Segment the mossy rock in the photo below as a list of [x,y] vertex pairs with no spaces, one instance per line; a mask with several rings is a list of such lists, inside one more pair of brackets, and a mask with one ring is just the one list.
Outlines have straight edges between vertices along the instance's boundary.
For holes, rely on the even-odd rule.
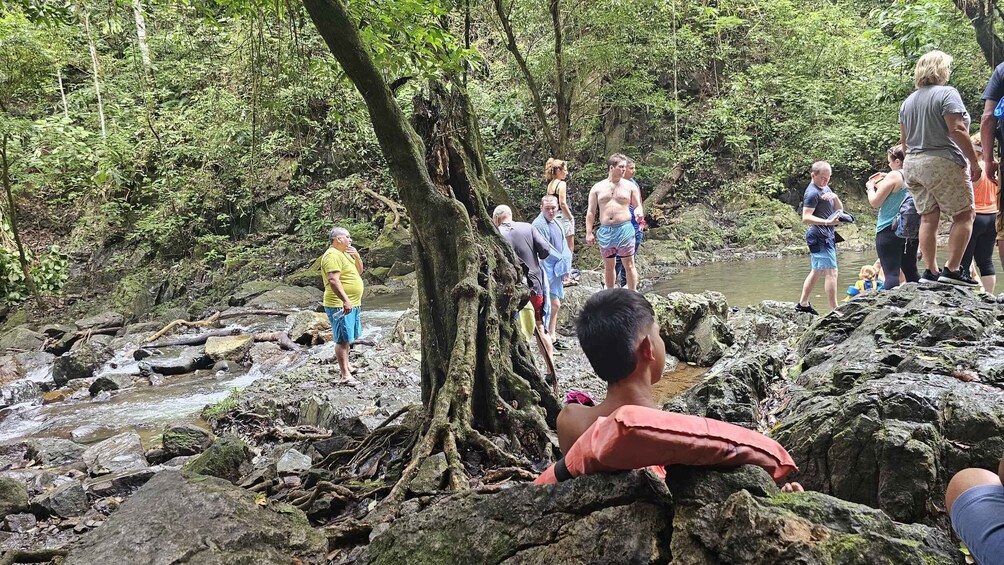
[[213,476],[228,480],[233,483],[237,483],[243,475],[251,470],[250,452],[247,445],[241,439],[231,436],[223,436],[210,445],[208,449],[200,455],[186,464],[183,469],[185,475],[202,475]]
[[29,508],[29,500],[27,491],[24,485],[20,482],[14,479],[8,478],[0,478],[0,518],[8,515],[24,512]]
[[410,232],[400,227],[387,227],[371,245],[365,257],[365,263],[370,269],[383,267],[389,269],[397,261],[409,262],[413,260],[411,237]]
[[325,287],[320,267],[320,256],[312,262],[310,266],[305,269],[292,274],[285,277],[285,283],[290,285],[297,286],[312,287],[324,290]]
[[173,425],[162,434],[163,448],[167,458],[196,455],[205,451],[212,443],[212,436],[208,431],[196,426],[187,424]]

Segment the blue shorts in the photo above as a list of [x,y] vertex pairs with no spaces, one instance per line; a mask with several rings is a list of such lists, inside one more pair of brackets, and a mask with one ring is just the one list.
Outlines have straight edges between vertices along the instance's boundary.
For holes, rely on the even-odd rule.
[[814,252],[810,253],[811,263],[811,268],[814,270],[837,269],[837,265],[836,252],[835,248],[830,247],[818,252]]
[[997,485],[984,485],[970,488],[961,494],[956,500],[951,509],[951,519],[952,527],[966,545],[973,557],[982,565],[989,565],[1002,563],[1004,559],[1004,487]]
[[629,220],[620,224],[612,225],[601,225],[597,232],[596,236],[599,243],[602,258],[625,257],[635,255],[636,241],[635,228]]
[[361,306],[357,306],[352,309],[350,313],[345,314],[342,307],[329,307],[325,306],[324,308],[331,325],[335,343],[351,343],[360,337],[362,332],[361,325]]

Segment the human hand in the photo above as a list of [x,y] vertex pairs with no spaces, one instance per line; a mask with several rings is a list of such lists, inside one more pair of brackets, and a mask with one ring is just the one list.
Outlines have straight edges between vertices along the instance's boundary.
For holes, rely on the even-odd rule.
[[595,241],[595,237],[593,233],[589,231],[586,235],[586,241],[587,245],[593,245]]
[[352,312],[353,306],[351,302],[347,300],[346,299],[343,303],[343,314],[348,314]]
[[345,252],[351,255],[358,255],[358,251],[351,244],[346,248]]
[[999,182],[998,181],[999,163],[992,160],[984,161],[984,172],[988,179],[989,179],[995,183]]
[[835,193],[831,192],[826,192],[821,195],[822,200],[831,201],[837,199],[837,195]]
[[979,180],[983,173],[981,166],[976,162],[970,163],[970,179],[974,184]]

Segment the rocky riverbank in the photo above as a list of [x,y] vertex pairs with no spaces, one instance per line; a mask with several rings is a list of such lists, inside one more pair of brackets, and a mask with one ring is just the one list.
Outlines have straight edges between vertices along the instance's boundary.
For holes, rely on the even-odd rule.
[[[413,416],[409,407],[419,402],[418,317],[407,311],[382,341],[353,351],[361,387],[340,387],[331,345],[318,345],[327,330],[313,310],[315,291],[257,282],[232,295],[227,325],[246,333],[284,333],[299,350],[284,350],[277,342],[249,339],[184,346],[177,355],[154,355],[144,341],[161,325],[130,326],[111,313],[61,328],[19,328],[0,337],[9,381],[1,389],[11,405],[25,401],[106,405],[138,389],[155,389],[198,373],[258,372],[266,376],[220,398],[203,412],[210,429],[181,422],[163,427],[158,438],[108,426],[80,427],[67,436],[12,440],[0,448],[0,500],[6,517],[0,530],[0,548],[68,550],[67,564],[106,561],[137,563],[237,563],[257,555],[259,562],[414,563],[486,562],[536,563],[560,555],[627,563],[876,563],[961,563],[940,502],[949,476],[965,466],[994,466],[1004,448],[1003,308],[991,299],[947,286],[907,287],[855,300],[821,319],[792,313],[792,304],[767,302],[750,308],[730,308],[720,293],[652,295],[669,353],[678,356],[666,367],[704,365],[711,369],[679,397],[668,394],[665,409],[714,417],[770,433],[789,449],[801,469],[794,478],[816,493],[782,494],[758,467],[726,471],[680,469],[670,472],[669,488],[642,473],[578,479],[555,487],[531,487],[514,476],[475,481],[470,493],[452,496],[439,491],[445,463],[432,458],[408,487],[409,501],[382,526],[362,525],[369,511],[394,481],[393,461],[407,446],[398,435],[350,462],[357,483],[336,486],[330,462],[378,430],[393,429]],[[557,355],[560,385],[602,396],[603,385],[576,346]],[[599,274],[586,272],[579,287],[570,288],[558,324],[570,343],[573,315],[598,287]],[[284,316],[242,315],[246,310],[300,309]],[[19,408],[7,409],[0,424],[19,417]],[[477,470],[477,453],[468,453],[463,464]],[[187,364],[174,373],[165,358]]]

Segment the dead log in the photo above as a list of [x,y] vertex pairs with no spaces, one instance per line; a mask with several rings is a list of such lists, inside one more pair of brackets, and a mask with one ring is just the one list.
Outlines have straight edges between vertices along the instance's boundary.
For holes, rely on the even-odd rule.
[[253,338],[255,342],[261,342],[266,341],[273,342],[277,342],[282,350],[295,351],[300,349],[298,345],[292,341],[288,335],[284,332],[272,332],[270,333],[253,334]]
[[178,337],[178,338],[151,343],[143,345],[143,348],[155,348],[177,346],[202,345],[211,337],[224,337],[240,335],[240,331],[236,329],[219,329],[196,335]]
[[224,313],[218,311],[214,312],[211,316],[203,320],[193,322],[179,319],[171,322],[163,328],[145,340],[147,342],[152,342],[158,339],[173,329],[180,326],[189,327],[208,327],[213,325],[220,320],[238,317],[249,316],[286,316],[292,313],[291,311],[264,309],[257,310],[248,310],[232,311]]
[[644,202],[644,208],[647,212],[660,203],[669,193],[677,181],[681,179],[684,173],[683,163],[679,163],[674,166],[669,175],[662,180],[650,196]]

